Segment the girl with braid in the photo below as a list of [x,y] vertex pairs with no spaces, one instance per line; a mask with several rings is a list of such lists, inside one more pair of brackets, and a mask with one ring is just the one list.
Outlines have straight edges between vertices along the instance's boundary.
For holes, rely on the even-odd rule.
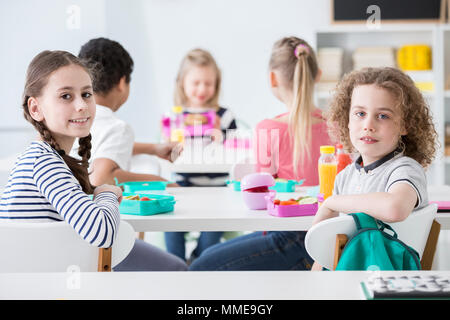
[[[112,246],[118,231],[120,221],[119,204],[122,198],[122,192],[119,187],[111,185],[92,186],[89,181],[88,162],[90,157],[91,141],[90,129],[95,116],[96,107],[93,93],[92,78],[87,68],[77,57],[65,51],[43,51],[34,58],[28,67],[22,105],[25,119],[31,123],[39,133],[38,139],[32,142],[16,162],[0,200],[0,219],[21,222],[44,222],[55,221],[61,223],[68,223],[84,240],[97,247],[107,248]],[[164,270],[185,270],[186,266],[182,260],[148,244],[137,241],[130,253],[114,270],[119,271]],[[74,142],[78,137],[80,146],[78,153],[80,160],[68,155]]]

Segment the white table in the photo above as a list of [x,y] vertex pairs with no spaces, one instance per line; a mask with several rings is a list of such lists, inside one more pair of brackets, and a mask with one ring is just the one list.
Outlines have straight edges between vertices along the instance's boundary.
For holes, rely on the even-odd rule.
[[[243,271],[223,272],[129,272],[65,273],[6,273],[0,274],[0,299],[131,299],[180,300],[180,306],[193,305],[189,300],[295,300],[310,299],[333,300],[343,299],[356,300],[364,298],[360,289],[360,282],[369,277],[372,273],[364,271],[315,272],[305,271]],[[450,277],[450,271],[400,271],[394,272],[382,271],[380,275],[419,275],[435,274]]]
[[[170,213],[147,216],[138,216],[122,214],[120,218],[130,223],[137,232],[157,231],[283,231],[308,230],[313,220],[313,216],[282,218],[269,215],[266,210],[251,210],[247,208],[242,198],[242,193],[235,191],[230,187],[181,187],[179,188],[168,188],[167,192],[175,196],[176,202],[174,211]],[[450,200],[450,186],[431,187],[429,189],[430,200]],[[450,213],[438,213],[437,220],[441,225],[441,230],[450,229]],[[306,187],[299,187],[296,193],[277,193],[277,198],[284,200],[306,194]]]
[[[296,230],[306,230],[310,227],[313,220],[313,216],[282,218],[269,215],[266,210],[251,210],[247,208],[242,198],[242,193],[234,190],[230,187],[180,187],[176,188],[168,188],[167,192],[175,196],[176,201],[174,212],[149,216],[139,216],[122,214],[121,219],[130,223],[137,232],[154,231],[233,231]],[[276,198],[287,199],[298,196],[304,192],[298,193],[278,193]]]

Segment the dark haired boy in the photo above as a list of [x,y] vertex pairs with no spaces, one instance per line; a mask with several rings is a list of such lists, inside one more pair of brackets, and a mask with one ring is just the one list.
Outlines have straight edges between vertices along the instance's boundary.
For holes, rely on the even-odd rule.
[[96,116],[91,130],[92,140],[90,171],[90,180],[93,185],[114,184],[114,177],[120,182],[129,181],[166,181],[162,177],[150,174],[143,174],[130,172],[130,164],[132,155],[141,154],[155,155],[164,159],[171,161],[172,152],[177,144],[173,143],[162,144],[138,143],[134,141],[134,134],[130,125],[117,117],[115,113],[126,101],[129,95],[131,76],[134,64],[130,55],[118,42],[104,38],[97,38],[89,41],[81,47],[79,58],[85,61],[93,71],[94,77],[93,83],[95,100],[97,104]]

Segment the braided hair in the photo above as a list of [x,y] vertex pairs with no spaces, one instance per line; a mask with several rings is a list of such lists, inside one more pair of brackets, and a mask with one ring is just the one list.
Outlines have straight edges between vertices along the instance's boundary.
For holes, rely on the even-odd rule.
[[28,107],[28,101],[30,97],[37,97],[41,95],[43,89],[47,83],[50,74],[62,67],[74,64],[80,66],[92,77],[90,72],[85,66],[82,61],[70,53],[65,51],[43,51],[33,58],[28,68],[26,78],[22,101],[23,113],[26,120],[32,124],[39,133],[42,139],[58,152],[81,185],[83,191],[89,194],[93,192],[94,187],[89,183],[88,162],[91,155],[91,134],[85,137],[79,138],[79,145],[78,154],[81,159],[77,159],[69,155],[60,147],[50,131],[43,122],[37,121],[31,117]]

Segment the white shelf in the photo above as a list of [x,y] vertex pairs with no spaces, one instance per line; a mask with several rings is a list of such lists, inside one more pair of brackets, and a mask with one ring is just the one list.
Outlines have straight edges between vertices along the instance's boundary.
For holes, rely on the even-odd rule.
[[[446,74],[450,74],[450,24],[423,23],[409,24],[410,23],[387,24],[382,23],[379,29],[368,28],[365,24],[356,24],[334,25],[316,30],[316,48],[335,47],[340,47],[344,49],[344,53],[342,69],[345,74],[353,69],[352,54],[357,47],[365,47],[389,46],[397,49],[403,45],[414,44],[428,44],[432,49],[432,62],[433,68],[431,76],[434,82],[434,92],[425,91],[421,92],[428,102],[432,111],[440,145],[444,146],[445,121],[450,121],[450,90],[445,90],[445,84]],[[450,184],[450,165],[450,157],[444,157],[444,148],[442,147],[436,155],[435,160],[427,173],[429,183],[435,185]],[[323,91],[316,91],[315,97],[319,107],[325,109],[331,97],[331,92]],[[449,109],[446,116],[446,107]]]
[[[397,24],[387,24],[381,23],[379,28],[369,28],[364,24],[350,24],[340,25],[338,24],[330,26],[326,28],[321,28],[316,30],[316,33],[359,33],[394,32],[433,32],[437,28],[443,25],[434,23],[412,24],[405,24],[401,23]],[[446,25],[447,29],[445,30],[450,30],[450,25]]]

